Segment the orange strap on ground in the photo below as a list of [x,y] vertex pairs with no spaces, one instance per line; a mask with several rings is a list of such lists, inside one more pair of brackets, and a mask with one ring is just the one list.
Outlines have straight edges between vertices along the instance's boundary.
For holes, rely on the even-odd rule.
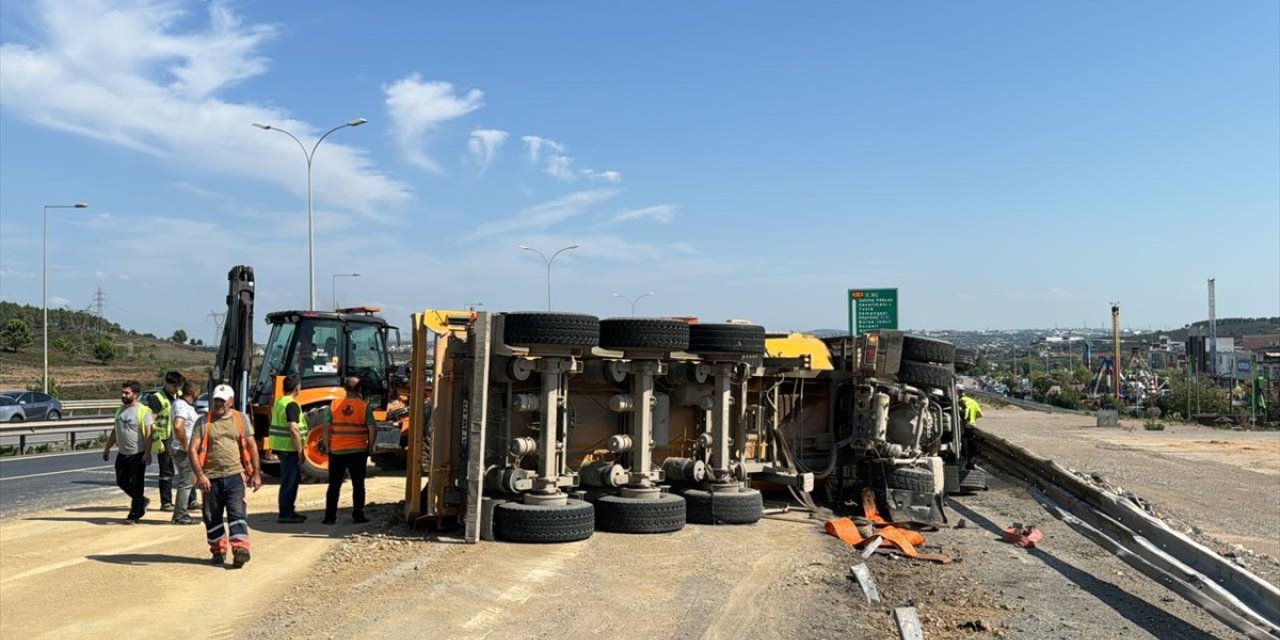
[[829,520],[825,525],[826,532],[857,548],[864,548],[874,540],[877,536],[883,538],[882,547],[895,548],[904,555],[911,558],[947,564],[953,560],[945,554],[919,553],[915,547],[925,544],[925,537],[917,532],[887,524],[876,508],[874,494],[869,490],[864,490],[862,496],[865,517],[877,525],[877,535],[864,539],[852,521],[848,517]]

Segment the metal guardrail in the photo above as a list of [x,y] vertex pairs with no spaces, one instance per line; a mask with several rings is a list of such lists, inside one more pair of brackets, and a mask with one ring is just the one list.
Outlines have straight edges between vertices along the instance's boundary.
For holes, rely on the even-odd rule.
[[1164,521],[1151,515],[1130,497],[1120,495],[1087,482],[1060,465],[980,429],[974,429],[978,455],[1009,474],[1026,482],[1038,491],[1032,492],[1045,509],[1084,536],[1118,557],[1136,570],[1160,583],[1247,637],[1260,640],[1280,637],[1280,589],[1168,526]]
[[984,399],[1000,401],[1023,409],[1053,413],[1058,413],[1076,415],[1088,415],[1086,412],[1058,407],[1033,401],[1016,398],[984,390],[966,389],[966,393],[980,400]]
[[19,437],[19,455],[26,454],[27,438],[32,436],[55,435],[64,435],[66,443],[74,450],[78,434],[89,433],[101,433],[109,431],[113,428],[114,422],[112,418],[89,418],[0,424],[0,437]]
[[72,400],[60,401],[64,411],[84,411],[110,409],[119,405],[119,399],[109,399],[105,400]]

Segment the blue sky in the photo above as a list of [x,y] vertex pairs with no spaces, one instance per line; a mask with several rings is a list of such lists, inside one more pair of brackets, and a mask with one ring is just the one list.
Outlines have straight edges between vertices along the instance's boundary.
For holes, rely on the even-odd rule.
[[365,277],[338,281],[341,303],[376,302],[402,327],[411,311],[481,302],[491,311],[545,307],[545,269],[520,243],[549,251],[577,242],[554,266],[556,308],[610,316],[629,312],[613,294],[657,293],[639,303],[639,313],[753,319],[775,330],[845,326],[844,291],[850,287],[900,287],[906,328],[984,328],[1102,325],[1118,299],[1128,326],[1176,326],[1205,317],[1205,278],[1217,277],[1218,316],[1280,315],[1280,6],[1274,2],[1078,4],[1031,2],[873,4],[653,3],[374,3],[361,10],[330,2],[197,2],[6,2],[0,29],[0,298],[40,304],[41,205],[84,200],[90,210],[50,212],[49,286],[52,306],[86,307],[99,286],[106,292],[108,318],[141,330],[212,336],[207,314],[223,305],[226,270],[239,263],[256,267],[260,312],[307,305],[305,167],[302,152],[282,134],[251,128],[253,120],[281,125],[306,141],[355,116],[370,123],[333,134],[315,155],[317,299],[329,305],[331,273],[361,272]]

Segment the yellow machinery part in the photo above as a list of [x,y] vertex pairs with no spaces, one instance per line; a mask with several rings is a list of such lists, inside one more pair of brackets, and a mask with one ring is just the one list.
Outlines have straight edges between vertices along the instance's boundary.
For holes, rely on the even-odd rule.
[[809,356],[811,370],[833,370],[829,349],[820,339],[813,335],[798,333],[791,333],[785,336],[774,336],[766,338],[766,357],[783,358],[791,358]]

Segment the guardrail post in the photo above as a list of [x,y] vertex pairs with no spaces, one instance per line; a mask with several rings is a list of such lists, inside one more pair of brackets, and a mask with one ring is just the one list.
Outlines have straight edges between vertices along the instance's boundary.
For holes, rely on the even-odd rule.
[[20,433],[19,438],[19,455],[25,455],[26,435]]
[[75,452],[76,446],[76,432],[74,431],[69,432],[70,444],[70,450]]

